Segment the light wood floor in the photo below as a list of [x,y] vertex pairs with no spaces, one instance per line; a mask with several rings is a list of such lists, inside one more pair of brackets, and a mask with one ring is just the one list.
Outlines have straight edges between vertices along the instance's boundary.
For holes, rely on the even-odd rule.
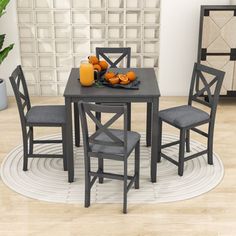
[[[223,236],[236,236],[236,140],[235,136],[236,132],[236,100],[222,100],[218,108],[215,132],[215,152],[219,154],[225,166],[225,175],[223,180],[219,186],[210,192],[193,199],[172,203],[151,205],[147,204],[138,205],[129,204],[129,212],[126,216],[121,213],[121,204],[93,204],[89,209],[85,209],[82,204],[78,205],[55,204],[43,202],[26,198],[14,192],[7,187],[0,181],[0,236],[13,236],[19,235],[26,236],[30,235],[37,236],[55,235],[59,236],[108,235],[116,235],[129,236],[133,235],[142,236],[156,235],[160,236],[165,235],[173,235],[177,236],[190,235],[213,236],[218,235]],[[9,109],[0,112],[0,161],[2,161],[5,155],[13,148],[21,143],[21,133],[19,119],[14,99],[10,98]],[[135,105],[133,111],[133,129],[139,131],[145,131],[145,105]],[[163,97],[160,102],[161,109],[186,103],[186,98],[175,97]],[[32,104],[63,104],[63,99],[59,98],[36,97],[32,99]],[[60,131],[56,129],[40,128],[35,135],[40,136]],[[193,135],[193,138],[203,142],[204,138]],[[166,132],[176,132],[168,127],[164,127]]]

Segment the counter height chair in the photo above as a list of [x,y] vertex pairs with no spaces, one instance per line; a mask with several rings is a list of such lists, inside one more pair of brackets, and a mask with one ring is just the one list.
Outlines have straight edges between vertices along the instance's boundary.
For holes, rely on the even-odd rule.
[[[101,47],[97,47],[96,50],[96,56],[100,61],[100,59],[104,59],[110,66],[110,68],[117,68],[120,62],[126,59],[126,63],[124,63],[126,68],[130,68],[131,58],[131,49],[130,47],[120,48],[115,48]],[[131,128],[131,103],[126,103],[127,107],[128,124],[127,128],[130,132]],[[117,59],[114,61],[111,60],[109,56],[109,54],[119,55]],[[101,113],[97,113],[96,115],[98,119],[101,119],[100,114]]]
[[[102,47],[97,47],[96,50],[96,57],[99,59],[103,59],[109,64],[111,68],[117,68],[119,63],[126,58],[126,62],[125,66],[126,68],[130,68],[131,58],[131,49],[130,47],[120,48],[121,47],[116,48]],[[118,53],[119,57],[114,61],[112,61],[108,55],[106,54],[112,54],[117,55]]]
[[[131,59],[131,49],[130,47],[120,48],[96,47],[96,56],[99,60],[103,59],[104,60],[109,64],[110,68],[117,68],[119,63],[124,60],[126,59],[125,67],[128,68],[130,67]],[[74,103],[74,107],[75,117],[74,122],[75,130],[75,144],[78,148],[79,146],[79,140],[78,136],[80,127],[78,116],[78,107],[77,103]],[[131,103],[126,103],[127,107],[127,117],[128,117],[127,121],[128,123],[127,128],[130,132],[131,128]],[[120,55],[117,57],[119,58],[114,61],[111,60],[107,54],[109,54]],[[101,120],[101,115],[100,113],[96,113],[96,115],[97,119]],[[96,129],[98,128],[96,125]],[[78,131],[77,133],[76,131],[77,129]],[[95,103],[98,104],[100,103]]]
[[[181,106],[167,109],[159,112],[159,128],[160,132],[158,146],[158,162],[160,162],[162,157],[178,166],[178,172],[179,176],[182,176],[184,171],[184,162],[202,155],[207,154],[208,160],[208,164],[213,165],[213,138],[215,118],[220,92],[225,72],[215,69],[196,63],[195,63],[193,71],[189,95],[188,104]],[[207,149],[198,153],[185,157],[185,143],[186,145],[186,151],[190,153],[190,130],[202,135],[208,139]],[[162,131],[162,121],[177,128],[180,130],[180,140],[170,143],[162,145],[161,143]],[[177,161],[168,156],[162,152],[162,149],[172,146],[178,144],[179,144],[179,156]],[[206,112],[193,106],[193,102],[199,103],[204,105],[210,109],[209,113]],[[204,132],[197,127],[204,124],[208,124],[208,133]]]
[[[66,172],[67,168],[66,147],[66,120],[65,107],[62,105],[35,106],[31,107],[30,97],[29,96],[26,81],[21,67],[19,64],[10,77],[10,81],[14,92],[17,104],[20,117],[22,131],[23,141],[23,170],[27,172],[28,166],[28,158],[35,158],[33,157],[42,158],[63,158],[63,167]],[[33,127],[61,127],[62,131],[62,140],[34,140]],[[63,155],[55,154],[34,154],[33,150],[34,144],[47,144],[50,143],[62,143]]]
[[[135,189],[139,189],[139,174],[140,142],[140,136],[137,132],[127,131],[127,108],[125,104],[121,105],[117,104],[114,106],[110,104],[108,105],[101,105],[79,102],[79,109],[81,120],[83,134],[84,152],[85,174],[85,207],[90,207],[90,191],[97,178],[99,178],[99,183],[103,183],[103,178],[115,179],[124,181],[123,192],[123,213],[127,213],[127,194],[134,183]],[[124,174],[122,175],[112,173],[104,172],[103,159],[108,159],[116,161],[122,161],[124,165]],[[133,176],[129,176],[127,172],[128,158],[135,148],[135,168]],[[112,114],[112,118],[103,124],[96,117],[94,113],[96,112]],[[124,117],[124,129],[122,130],[110,128],[113,123],[122,116]],[[88,129],[88,117],[95,123],[98,128],[93,134],[89,136]],[[97,171],[91,171],[90,161],[91,157],[98,158],[99,165]]]

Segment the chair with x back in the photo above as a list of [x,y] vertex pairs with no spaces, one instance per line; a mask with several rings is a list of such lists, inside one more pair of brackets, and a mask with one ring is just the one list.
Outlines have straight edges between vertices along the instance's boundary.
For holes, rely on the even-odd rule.
[[[160,130],[158,146],[158,162],[160,162],[162,157],[178,166],[178,174],[182,177],[184,170],[184,162],[205,154],[207,154],[208,164],[213,165],[213,138],[215,119],[219,96],[223,81],[225,72],[196,63],[195,63],[192,76],[188,102],[189,104],[160,111],[159,116],[159,130]],[[190,130],[202,135],[208,139],[207,149],[202,151],[185,157],[185,143],[186,145],[186,152],[190,152]],[[180,140],[166,144],[161,145],[162,127],[162,121],[177,128],[180,130]],[[163,149],[177,144],[179,144],[179,155],[178,160],[173,159],[161,151]],[[208,113],[193,106],[193,102],[199,103],[206,106],[210,110]],[[197,127],[204,124],[208,124],[208,132],[204,132]]]
[[[65,107],[61,105],[35,106],[31,107],[31,103],[26,82],[21,66],[19,64],[10,77],[10,81],[14,92],[17,104],[20,117],[22,131],[23,143],[23,170],[27,172],[28,166],[28,158],[35,158],[33,157],[42,158],[63,158],[63,164],[64,170],[67,170],[66,145],[66,124]],[[40,127],[61,127],[62,131],[62,140],[35,140],[34,137],[34,130],[33,130],[35,126]],[[63,155],[55,154],[40,154],[36,153],[34,154],[33,150],[34,144],[47,144],[50,143],[62,143]]]
[[[124,65],[126,68],[130,68],[131,58],[131,49],[130,47],[120,48],[113,48],[101,47],[97,47],[96,50],[96,55],[98,59],[104,58],[103,59],[110,65],[110,68],[117,68],[120,62],[121,62],[126,59],[126,63],[124,63]],[[127,107],[128,123],[128,130],[131,130],[131,103],[126,103]],[[118,55],[118,58],[114,61],[108,56],[113,54],[116,55]],[[100,119],[100,115],[98,112],[97,117],[98,118]]]
[[[99,178],[99,183],[103,183],[103,178],[107,178],[119,180],[124,180],[123,193],[123,212],[127,213],[127,194],[134,182],[137,190],[139,187],[139,169],[140,147],[140,136],[137,132],[127,131],[127,107],[123,104],[115,104],[115,106],[109,105],[101,105],[79,102],[79,109],[83,133],[84,152],[85,174],[85,207],[90,207],[90,195],[91,189],[97,178]],[[112,173],[104,172],[103,159],[108,159],[116,161],[122,161],[124,164],[124,174],[122,175]],[[135,148],[135,168],[133,176],[128,176],[127,169],[128,163],[128,157]],[[109,113],[113,116],[104,124],[102,124],[93,113],[97,112],[105,113]],[[110,128],[113,123],[123,116],[124,118],[124,129],[122,130]],[[88,117],[95,123],[98,128],[95,133],[89,136],[88,127]],[[95,171],[91,171],[91,157],[98,158],[98,169]]]
[[[128,68],[130,67],[131,57],[131,48],[128,47],[124,48],[109,48],[97,47],[96,50],[96,55],[99,60],[101,57],[109,64],[111,68],[117,68],[119,63],[126,58],[126,63],[125,67]],[[113,54],[117,55],[118,53],[119,57],[114,61],[112,61],[107,54]]]

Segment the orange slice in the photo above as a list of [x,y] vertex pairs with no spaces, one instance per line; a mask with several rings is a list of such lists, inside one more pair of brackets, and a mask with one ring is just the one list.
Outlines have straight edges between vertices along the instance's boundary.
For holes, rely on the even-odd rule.
[[119,74],[117,75],[120,80],[124,82],[127,82],[129,80],[127,76],[123,74]]
[[125,85],[129,84],[130,82],[130,80],[126,80],[124,81],[120,81],[120,84]]
[[120,80],[117,76],[112,78],[111,79],[110,77],[109,82],[114,85],[115,84],[119,84]]

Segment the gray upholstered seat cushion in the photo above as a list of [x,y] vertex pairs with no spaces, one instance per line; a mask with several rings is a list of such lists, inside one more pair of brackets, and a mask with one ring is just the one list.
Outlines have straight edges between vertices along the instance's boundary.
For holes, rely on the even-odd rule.
[[197,108],[187,105],[182,105],[184,106],[175,107],[160,111],[159,115],[162,120],[173,125],[181,128],[185,128],[191,126],[193,126],[201,122],[208,121],[210,117],[209,118],[209,114]]
[[[96,152],[108,154],[123,155],[124,153],[124,148],[122,147],[110,146],[106,145],[90,144],[90,147],[92,152]],[[137,143],[140,139],[140,134],[136,132],[130,131],[128,131],[127,134],[127,153],[130,154]],[[124,131],[122,130],[109,129],[114,135],[123,141],[124,139]],[[111,142],[112,140],[104,133],[102,133],[96,137],[96,140],[106,141]]]
[[55,105],[50,105],[48,106],[35,106],[30,109],[26,115],[26,120],[28,124],[50,124],[57,125],[64,124],[66,123],[66,119],[65,106],[58,105],[54,106]]

